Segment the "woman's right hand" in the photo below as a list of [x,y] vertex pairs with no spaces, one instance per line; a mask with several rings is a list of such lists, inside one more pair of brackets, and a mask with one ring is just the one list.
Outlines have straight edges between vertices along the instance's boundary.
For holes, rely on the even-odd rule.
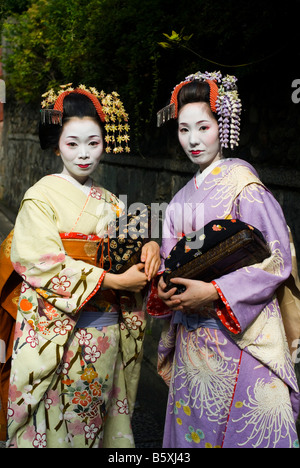
[[147,282],[147,277],[144,271],[144,265],[142,262],[131,267],[123,273],[119,274],[106,273],[105,277],[103,281],[103,287],[110,289],[124,290],[134,292],[139,292],[146,286]]
[[171,297],[175,295],[177,288],[175,287],[166,292],[165,289],[167,285],[164,281],[162,275],[161,277],[158,284],[158,295],[161,300],[171,309],[176,309],[181,303],[181,301],[176,298],[176,299],[171,300]]

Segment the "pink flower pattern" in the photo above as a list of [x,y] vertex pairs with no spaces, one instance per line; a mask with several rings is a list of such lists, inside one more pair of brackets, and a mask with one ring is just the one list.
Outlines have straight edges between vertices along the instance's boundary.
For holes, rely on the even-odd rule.
[[102,192],[100,188],[96,187],[92,187],[91,189],[90,196],[93,198],[98,199],[96,200],[101,200],[102,196]]
[[101,353],[98,351],[96,346],[95,345],[91,347],[87,346],[85,348],[85,360],[90,362],[95,363],[98,358],[99,358]]
[[91,338],[92,340],[92,334],[88,333],[85,329],[80,329],[75,335],[78,340],[80,346],[86,345],[87,347],[90,343]]
[[[83,307],[100,287],[103,277],[99,278],[97,285],[88,296],[86,274],[90,280],[90,268],[83,270],[81,265],[79,270],[70,262],[63,251],[52,253],[41,254],[25,267],[19,263],[14,264],[16,270],[23,278],[21,298],[29,301],[32,307],[20,316],[15,328],[15,340],[17,353],[25,345],[24,350],[33,357],[28,363],[30,375],[30,386],[22,387],[23,372],[27,372],[27,365],[13,372],[9,398],[8,415],[10,419],[10,427],[23,423],[28,416],[28,411],[35,412],[38,404],[44,407],[43,421],[39,421],[39,416],[29,421],[22,436],[24,445],[36,448],[45,448],[53,443],[53,434],[62,434],[59,444],[74,446],[82,436],[86,446],[97,446],[101,441],[103,425],[108,410],[114,415],[121,414],[128,415],[128,405],[125,388],[114,387],[114,372],[122,372],[122,368],[115,369],[115,357],[119,344],[119,330],[111,331],[110,327],[104,327],[101,331],[89,329],[74,329],[79,305]],[[45,378],[54,357],[53,370],[53,387],[45,385]],[[104,197],[100,189],[92,189],[90,196],[98,200]],[[135,328],[141,323],[136,316],[132,323]],[[13,437],[10,441],[12,447],[19,442]],[[70,295],[74,289],[74,298]]]
[[52,281],[53,287],[53,289],[56,291],[60,290],[64,291],[68,290],[66,289],[71,286],[71,282],[69,281],[68,280],[67,276],[63,275],[63,276],[59,278],[57,277],[52,278],[51,283]]
[[128,401],[126,397],[124,400],[118,400],[116,403],[118,408],[118,412],[121,414],[129,414],[128,403]]
[[46,434],[41,434],[37,433],[35,438],[33,442],[33,446],[36,448],[46,448],[47,443],[46,440]]
[[72,326],[70,323],[69,319],[66,319],[62,321],[59,320],[55,321],[55,325],[54,332],[55,333],[62,335],[65,335],[74,328]]
[[26,339],[26,341],[29,345],[30,343],[31,348],[35,348],[39,343],[39,341],[37,333],[32,329],[29,330],[29,335]]

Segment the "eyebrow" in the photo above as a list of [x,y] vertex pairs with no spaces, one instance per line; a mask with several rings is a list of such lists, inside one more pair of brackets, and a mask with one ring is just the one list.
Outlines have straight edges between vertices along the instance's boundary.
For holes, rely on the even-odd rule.
[[[203,123],[210,123],[210,121],[208,120],[201,120],[197,122],[196,121],[196,125]],[[180,123],[178,124],[180,125],[188,125],[188,123],[182,122]]]
[[[65,137],[67,138],[78,139],[81,137],[69,135],[67,136]],[[96,138],[94,137],[100,138],[100,135],[91,135],[86,138]]]

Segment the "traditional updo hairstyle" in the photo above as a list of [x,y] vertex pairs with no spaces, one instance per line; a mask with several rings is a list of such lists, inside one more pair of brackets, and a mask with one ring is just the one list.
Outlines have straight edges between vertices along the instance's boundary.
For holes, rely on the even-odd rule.
[[89,117],[95,120],[95,121],[101,128],[102,135],[104,135],[104,126],[100,118],[92,101],[86,95],[75,93],[71,93],[64,97],[63,106],[63,112],[62,125],[53,124],[48,122],[39,124],[39,133],[40,145],[43,150],[50,148],[57,151],[59,144],[59,139],[62,133],[63,125],[69,121],[73,117],[77,117],[81,119],[85,117]]
[[159,128],[165,123],[178,118],[178,112],[183,105],[194,102],[206,102],[209,106],[214,117],[218,122],[221,147],[233,149],[239,145],[240,127],[240,119],[242,108],[241,100],[240,100],[236,83],[238,79],[233,75],[228,75],[224,76],[219,72],[208,72],[202,73],[200,71],[187,77],[175,87],[171,95],[170,104],[158,111],[157,116],[157,124]]
[[[195,80],[183,86],[180,90],[178,94],[178,111],[187,104],[191,103],[202,102],[207,103],[211,110],[210,101],[210,85],[206,82],[202,82]],[[216,112],[211,111],[215,119],[218,120]]]

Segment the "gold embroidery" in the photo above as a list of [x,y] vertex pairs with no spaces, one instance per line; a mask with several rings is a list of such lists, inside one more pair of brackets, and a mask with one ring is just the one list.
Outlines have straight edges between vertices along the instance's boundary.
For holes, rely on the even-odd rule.
[[[212,204],[212,208],[223,206],[224,210],[218,217],[222,219],[228,217],[232,210],[236,198],[240,195],[242,199],[246,199],[249,203],[257,202],[262,203],[257,194],[261,195],[264,186],[260,180],[246,167],[236,164],[231,167],[229,171],[227,165],[218,166],[210,173],[217,176],[211,180],[206,180],[204,190],[210,190],[215,189],[211,198],[210,198],[214,204]],[[218,171],[215,169],[221,169]]]

